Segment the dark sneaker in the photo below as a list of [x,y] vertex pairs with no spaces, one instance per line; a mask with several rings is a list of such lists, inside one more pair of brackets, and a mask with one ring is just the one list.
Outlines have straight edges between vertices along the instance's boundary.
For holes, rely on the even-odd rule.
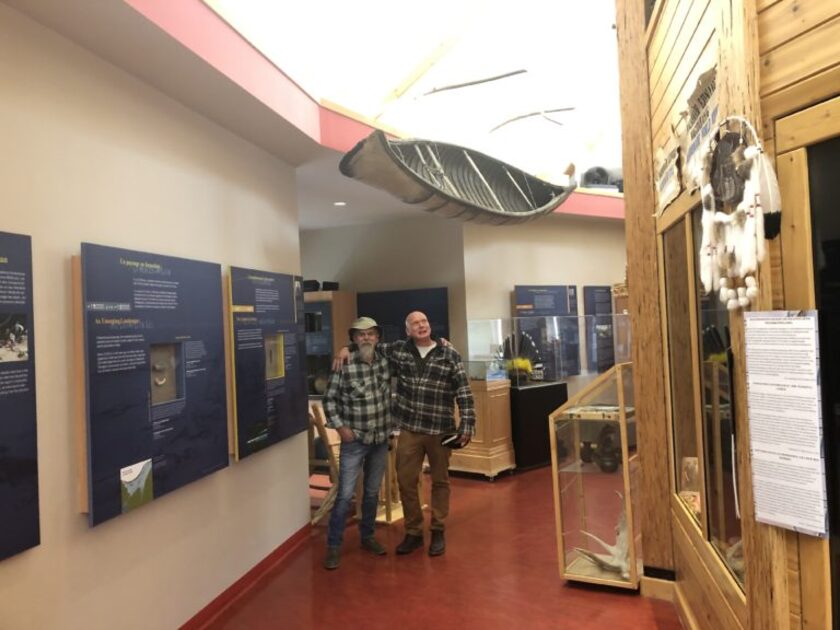
[[423,548],[423,539],[422,535],[416,535],[406,534],[404,539],[397,547],[395,552],[399,555],[403,555],[408,554],[419,548]]
[[337,569],[340,565],[340,547],[328,547],[326,556],[323,563],[324,568],[328,570],[332,570]]
[[366,550],[376,555],[382,556],[387,554],[386,550],[373,536],[366,538],[362,539],[361,543],[361,547]]
[[445,550],[445,541],[444,532],[440,530],[432,530],[431,535],[431,541],[428,552],[429,556],[438,556],[444,554]]

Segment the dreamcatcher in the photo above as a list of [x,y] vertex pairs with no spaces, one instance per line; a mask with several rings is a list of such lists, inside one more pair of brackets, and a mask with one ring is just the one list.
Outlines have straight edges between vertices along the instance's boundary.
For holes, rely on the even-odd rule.
[[758,264],[765,258],[765,239],[775,238],[780,230],[780,197],[776,175],[753,126],[745,118],[734,116],[726,119],[705,145],[700,163],[701,172],[696,174],[702,197],[702,238],[699,255],[700,277],[705,295],[716,289],[722,302],[731,310],[748,307],[759,295],[757,279]]

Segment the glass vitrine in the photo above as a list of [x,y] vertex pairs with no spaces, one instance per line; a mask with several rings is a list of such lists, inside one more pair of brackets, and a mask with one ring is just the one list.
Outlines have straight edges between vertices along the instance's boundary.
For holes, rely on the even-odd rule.
[[[698,341],[701,390],[701,416],[705,447],[706,501],[709,540],[739,583],[744,584],[744,562],[737,488],[735,419],[732,392],[731,354],[729,328],[729,312],[714,293],[704,297],[698,273],[695,287],[698,298]],[[701,209],[696,207],[691,216],[695,243],[699,243],[701,238]]]
[[636,421],[632,384],[632,363],[614,365],[549,416],[558,555],[561,575],[566,579],[636,589],[642,572],[639,526],[633,507],[638,465],[636,453]]
[[700,439],[696,421],[694,363],[692,351],[691,290],[693,282],[689,270],[689,236],[684,222],[680,221],[663,234],[662,245],[665,264],[665,292],[670,380],[671,417],[674,455],[676,493],[684,503],[695,520],[699,523],[702,510],[702,497],[700,483]]

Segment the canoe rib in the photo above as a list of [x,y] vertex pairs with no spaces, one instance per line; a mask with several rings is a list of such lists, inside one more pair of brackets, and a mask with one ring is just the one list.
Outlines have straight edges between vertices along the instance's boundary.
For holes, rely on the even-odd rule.
[[342,174],[392,194],[404,202],[446,217],[491,224],[509,224],[522,223],[551,213],[567,199],[576,186],[574,182],[569,186],[553,185],[480,152],[449,144],[422,140],[389,140],[383,132],[376,130],[343,157],[339,167]]

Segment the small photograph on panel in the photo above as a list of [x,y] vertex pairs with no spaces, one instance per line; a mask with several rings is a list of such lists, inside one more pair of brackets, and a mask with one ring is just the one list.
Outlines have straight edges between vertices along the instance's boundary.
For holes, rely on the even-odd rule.
[[29,359],[27,315],[19,313],[0,313],[0,362],[25,361]]
[[265,376],[266,380],[270,380],[285,377],[284,333],[280,332],[278,333],[265,335],[264,339],[265,361]]
[[123,514],[152,501],[154,497],[153,490],[152,459],[148,459],[120,469],[121,505]]
[[181,347],[181,343],[165,343],[161,344],[151,344],[150,353],[151,368],[150,372],[151,382],[151,397],[153,405],[167,403],[184,397],[183,386]]

